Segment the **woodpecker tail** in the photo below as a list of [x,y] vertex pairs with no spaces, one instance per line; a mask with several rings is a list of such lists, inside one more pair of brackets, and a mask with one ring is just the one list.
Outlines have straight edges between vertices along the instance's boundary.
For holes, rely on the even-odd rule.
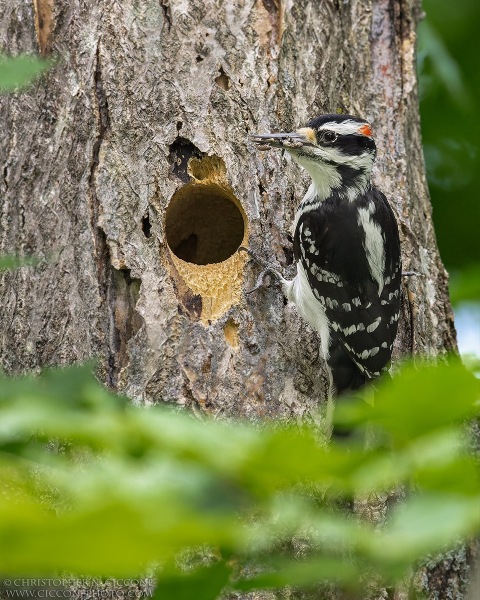
[[[360,401],[373,405],[375,396],[375,384],[379,379],[372,379],[366,376],[351,359],[340,344],[332,345],[329,358],[327,363],[330,369],[333,386],[333,395],[336,399],[336,403],[341,402],[341,396],[358,397]],[[334,404],[331,397],[329,398],[327,412],[332,437],[339,439],[351,438],[352,432],[337,425],[333,426],[334,418]],[[381,377],[383,379],[391,378],[386,368]]]
[[341,343],[331,345],[329,358],[327,363],[331,371],[334,389],[334,395],[338,396],[349,393],[364,387],[369,379],[361,371],[346,352]]

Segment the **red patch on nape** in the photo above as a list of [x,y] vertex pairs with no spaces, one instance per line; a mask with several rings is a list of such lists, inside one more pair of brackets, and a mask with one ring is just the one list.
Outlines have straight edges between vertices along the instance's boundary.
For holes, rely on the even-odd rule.
[[370,126],[366,124],[359,127],[358,132],[366,136],[371,137],[373,136],[373,134]]

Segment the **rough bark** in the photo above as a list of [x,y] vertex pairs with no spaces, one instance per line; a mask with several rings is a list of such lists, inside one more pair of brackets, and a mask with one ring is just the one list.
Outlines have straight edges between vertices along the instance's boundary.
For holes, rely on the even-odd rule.
[[[61,61],[29,91],[0,99],[0,109],[5,132],[0,138],[1,175],[0,254],[32,254],[46,259],[39,266],[1,275],[0,352],[2,369],[16,372],[99,357],[103,381],[141,403],[171,402],[216,415],[241,415],[250,418],[311,418],[323,398],[324,377],[317,339],[273,286],[247,298],[243,292],[252,286],[258,273],[238,251],[225,261],[208,265],[190,264],[226,258],[228,238],[217,248],[214,240],[226,232],[245,243],[289,273],[292,260],[290,236],[294,212],[306,189],[307,178],[294,163],[276,152],[260,156],[248,141],[248,133],[290,129],[323,112],[351,112],[372,121],[379,152],[373,179],[389,198],[399,221],[405,269],[421,273],[405,281],[402,321],[395,349],[396,361],[403,355],[440,355],[456,346],[445,272],[436,247],[421,146],[415,66],[415,35],[421,0],[240,0],[103,0],[13,0],[0,7],[1,50],[12,53],[27,52],[58,55]],[[451,569],[442,585],[455,588],[468,567],[461,556],[459,570]],[[420,583],[433,598],[442,597],[433,576]],[[197,239],[188,234],[193,223],[198,226]]]

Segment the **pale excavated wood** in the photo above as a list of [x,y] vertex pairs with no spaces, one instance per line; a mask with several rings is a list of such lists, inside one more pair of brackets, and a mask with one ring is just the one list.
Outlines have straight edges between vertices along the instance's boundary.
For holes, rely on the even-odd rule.
[[[202,321],[199,300],[175,269],[165,242],[164,214],[172,194],[186,183],[172,173],[168,149],[180,134],[204,153],[224,160],[228,184],[247,214],[250,247],[291,274],[289,238],[294,212],[308,185],[308,179],[290,159],[274,152],[260,155],[248,141],[249,133],[292,129],[318,113],[342,110],[365,116],[372,121],[379,150],[374,182],[387,194],[399,219],[405,268],[422,274],[407,281],[402,319],[394,355],[438,355],[456,347],[447,287],[447,278],[436,247],[421,147],[414,49],[419,0],[245,0],[237,3],[224,0],[102,0],[56,0],[51,7],[52,32],[36,40],[34,6],[22,0],[13,0],[0,6],[0,49],[10,52],[52,50],[62,61],[27,92],[0,98],[0,110],[6,133],[0,137],[1,170],[0,254],[17,252],[45,257],[43,265],[0,276],[0,366],[12,373],[99,357],[103,381],[141,403],[172,402],[219,416],[241,415],[250,418],[317,418],[315,410],[323,397],[324,381],[316,338],[274,287],[242,299],[211,325]],[[460,589],[466,563],[460,556],[457,569],[444,570],[451,589]],[[259,271],[249,265],[245,270],[244,289],[251,288]],[[148,215],[152,236],[145,237],[141,220]],[[433,598],[437,579],[432,576],[428,585]]]

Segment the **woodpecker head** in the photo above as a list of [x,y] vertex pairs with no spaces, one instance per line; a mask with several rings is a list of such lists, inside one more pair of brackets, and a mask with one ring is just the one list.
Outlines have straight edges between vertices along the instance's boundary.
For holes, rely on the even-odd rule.
[[368,121],[350,115],[326,114],[311,120],[305,127],[289,133],[272,133],[252,136],[252,141],[262,150],[273,148],[281,148],[289,152],[296,161],[309,172],[319,195],[326,197],[333,188],[345,188],[354,190],[366,187],[370,182],[371,171],[376,154],[376,147]]

